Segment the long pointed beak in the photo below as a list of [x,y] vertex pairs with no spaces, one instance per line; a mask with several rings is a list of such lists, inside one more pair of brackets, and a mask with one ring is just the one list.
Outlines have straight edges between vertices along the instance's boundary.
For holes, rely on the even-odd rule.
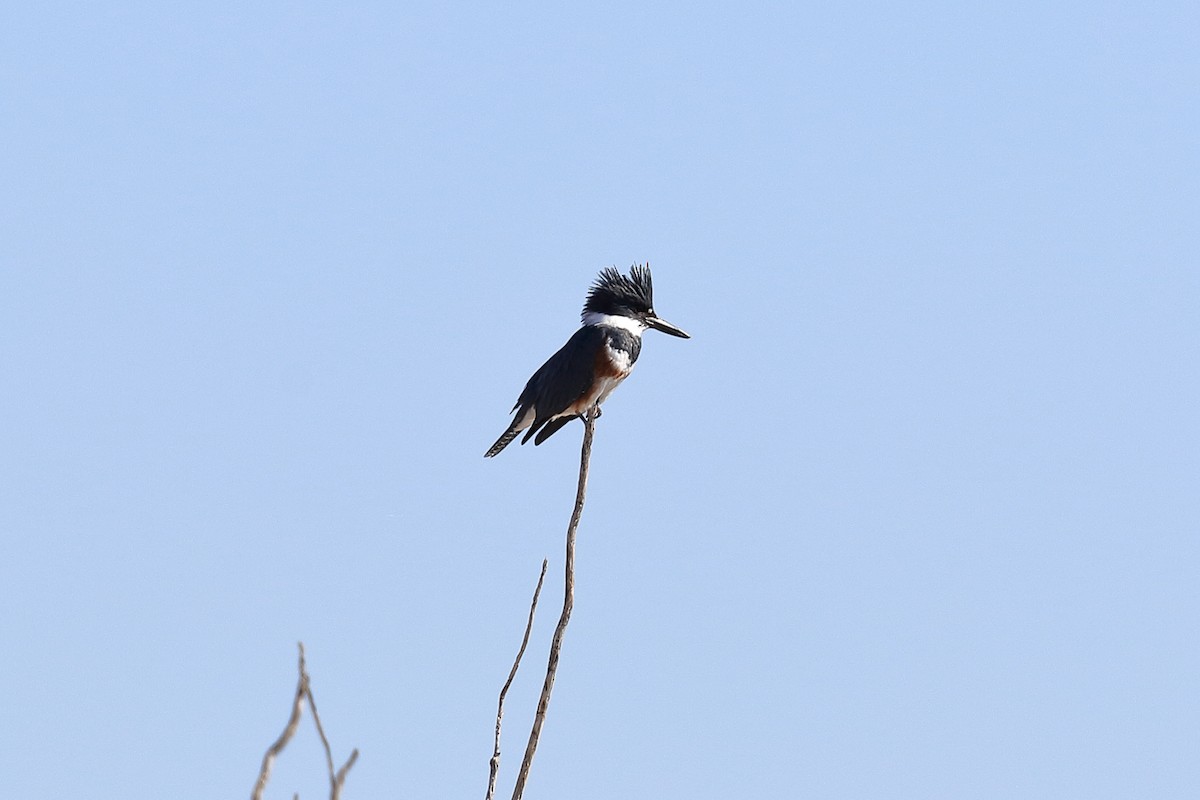
[[670,335],[685,339],[690,338],[690,335],[681,329],[659,318],[650,316],[645,319],[646,324],[652,328]]

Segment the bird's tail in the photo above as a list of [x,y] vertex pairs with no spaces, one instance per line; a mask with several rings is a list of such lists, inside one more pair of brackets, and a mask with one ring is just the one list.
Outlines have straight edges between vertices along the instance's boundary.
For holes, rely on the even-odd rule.
[[485,454],[485,458],[493,457],[499,453],[513,441],[518,434],[530,427],[535,418],[535,410],[531,407],[523,407],[519,401],[513,410],[518,412],[511,425],[489,449]]
[[515,422],[505,431],[487,451],[484,456],[486,458],[494,457],[512,442],[517,437],[520,432]]
[[575,419],[579,418],[578,414],[569,416],[560,417],[551,421],[543,428],[539,431],[534,439],[535,446],[539,445],[565,425]]

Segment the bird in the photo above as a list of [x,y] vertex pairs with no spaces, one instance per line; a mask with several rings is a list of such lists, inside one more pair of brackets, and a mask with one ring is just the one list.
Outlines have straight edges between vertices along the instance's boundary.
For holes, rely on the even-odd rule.
[[629,376],[641,351],[643,331],[653,329],[684,339],[691,338],[688,333],[658,317],[653,307],[653,288],[649,264],[634,263],[627,276],[614,267],[603,268],[588,292],[581,315],[582,325],[567,342],[538,369],[527,382],[512,410],[516,414],[507,429],[485,453],[485,458],[495,457],[523,431],[522,445],[534,437],[534,445],[539,445],[569,422],[600,406],[617,386]]

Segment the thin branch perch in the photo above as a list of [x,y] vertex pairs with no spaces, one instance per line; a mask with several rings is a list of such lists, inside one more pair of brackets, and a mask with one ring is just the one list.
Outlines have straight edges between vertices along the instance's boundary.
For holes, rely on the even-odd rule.
[[582,417],[585,427],[581,453],[581,459],[576,499],[566,536],[566,549],[564,573],[564,601],[562,611],[552,639],[546,675],[527,746],[514,789],[513,800],[518,800],[522,797],[544,722],[557,672],[562,642],[572,612],[574,600],[574,573],[576,533],[583,509],[596,419],[600,413],[599,407],[594,406]]
[[529,640],[535,613],[547,568],[549,562],[544,558],[537,584],[533,596],[522,641],[507,679],[499,694],[498,707],[495,730],[494,752],[490,762],[490,772],[486,800],[493,800],[497,775],[500,762],[500,749],[501,725],[505,697],[515,677]]

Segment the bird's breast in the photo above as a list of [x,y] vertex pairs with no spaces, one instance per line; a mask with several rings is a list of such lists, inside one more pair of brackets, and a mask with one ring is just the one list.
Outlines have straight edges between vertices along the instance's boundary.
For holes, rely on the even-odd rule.
[[592,388],[582,405],[583,411],[587,408],[604,402],[612,391],[631,373],[635,359],[629,352],[608,343],[597,352],[594,373],[595,377]]
[[594,365],[594,373],[597,378],[616,378],[620,381],[629,375],[634,365],[634,357],[630,352],[619,347],[614,347],[611,342],[607,342],[597,352]]

